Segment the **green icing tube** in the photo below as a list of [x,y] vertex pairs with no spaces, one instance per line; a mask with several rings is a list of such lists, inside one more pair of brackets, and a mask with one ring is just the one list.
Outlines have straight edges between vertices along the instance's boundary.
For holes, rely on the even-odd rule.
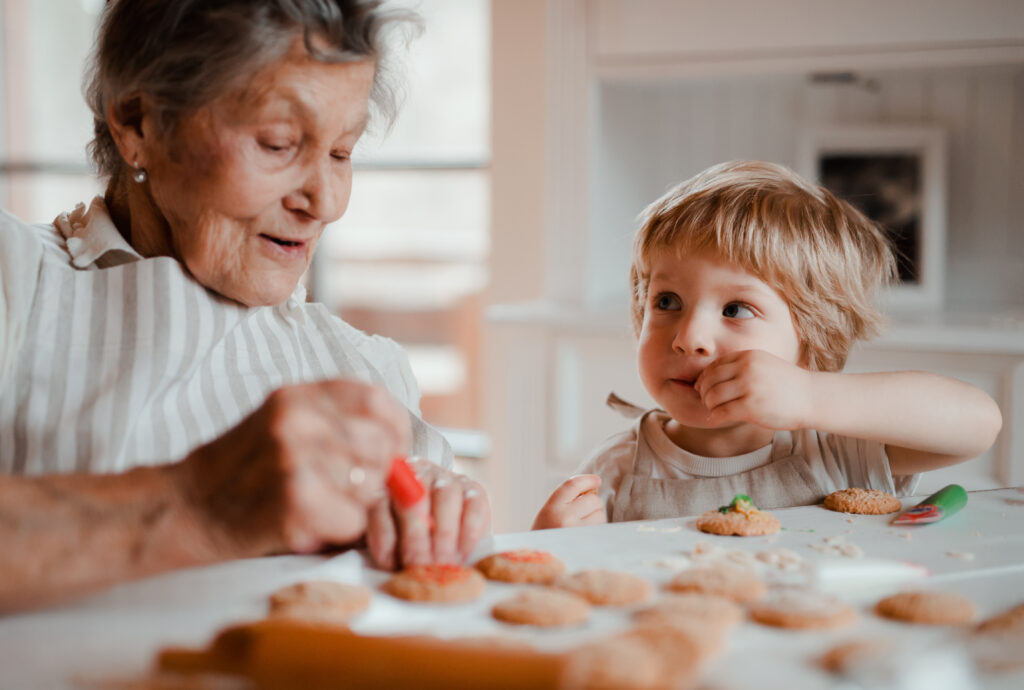
[[911,524],[928,524],[937,522],[961,510],[968,502],[967,493],[961,485],[951,484],[925,499],[915,507],[899,515],[892,524],[896,525]]

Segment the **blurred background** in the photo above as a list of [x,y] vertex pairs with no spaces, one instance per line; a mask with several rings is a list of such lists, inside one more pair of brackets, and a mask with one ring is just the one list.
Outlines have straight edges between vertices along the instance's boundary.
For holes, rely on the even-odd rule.
[[[976,461],[925,476],[922,493],[955,480],[971,489],[1024,484],[1024,30],[1024,3],[1007,0],[733,0],[409,0],[423,15],[427,31],[408,49],[406,104],[390,136],[367,136],[357,152],[352,202],[346,216],[326,233],[309,279],[312,295],[358,327],[393,337],[407,347],[423,392],[423,414],[450,438],[462,468],[489,486],[497,531],[524,529],[552,486],[574,470],[596,444],[628,423],[603,406],[610,390],[640,404],[649,402],[636,377],[627,312],[626,277],[636,214],[668,187],[716,162],[747,157],[775,161],[820,178],[824,169],[846,171],[838,182],[865,198],[906,187],[887,207],[911,218],[901,231],[914,259],[909,281],[889,295],[890,329],[853,353],[848,370],[928,369],[970,381],[990,392],[1004,408],[1004,430],[994,448]],[[81,74],[102,0],[0,0],[0,205],[24,219],[45,222],[98,192],[83,151],[92,122],[81,96]],[[899,175],[864,174],[886,160],[901,160]]]

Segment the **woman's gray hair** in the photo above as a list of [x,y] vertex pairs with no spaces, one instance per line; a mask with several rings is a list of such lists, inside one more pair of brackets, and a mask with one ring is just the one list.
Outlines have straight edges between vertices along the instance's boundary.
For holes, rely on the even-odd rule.
[[418,15],[405,9],[381,9],[382,0],[108,0],[103,13],[89,69],[86,76],[85,97],[94,115],[94,138],[87,148],[102,177],[117,177],[126,166],[112,137],[107,120],[108,107],[114,105],[119,119],[127,123],[138,119],[139,97],[145,93],[162,135],[169,135],[181,118],[223,94],[239,89],[260,69],[284,56],[298,36],[302,36],[309,54],[328,64],[372,59],[377,64],[370,98],[375,117],[383,118],[386,129],[396,116],[398,96],[396,77],[387,61],[390,47],[385,30],[392,27],[403,29],[406,40],[421,30]]

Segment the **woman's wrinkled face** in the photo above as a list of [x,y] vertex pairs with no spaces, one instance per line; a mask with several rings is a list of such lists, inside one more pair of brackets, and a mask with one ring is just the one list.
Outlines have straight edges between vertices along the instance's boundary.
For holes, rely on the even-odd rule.
[[284,58],[261,70],[240,93],[227,94],[182,119],[174,133],[160,141],[146,154],[150,193],[168,225],[171,250],[201,285],[248,306],[279,304],[288,298],[307,268],[324,227],[343,216],[351,191],[351,152],[367,124],[369,95],[376,68],[372,61],[328,65],[309,56],[300,40]]

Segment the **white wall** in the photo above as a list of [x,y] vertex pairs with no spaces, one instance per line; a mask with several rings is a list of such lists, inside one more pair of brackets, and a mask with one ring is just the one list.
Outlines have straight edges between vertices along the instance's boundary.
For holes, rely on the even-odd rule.
[[683,81],[669,84],[606,84],[598,90],[599,120],[590,213],[592,243],[589,249],[588,296],[595,302],[625,300],[625,279],[635,214],[667,188],[714,163],[749,157],[795,166],[798,134],[804,126],[819,124],[935,124],[947,132],[949,149],[948,237],[946,303],[948,309],[1024,310],[1024,66],[859,73],[877,84],[876,92],[857,86],[815,86],[803,75],[772,75]]

